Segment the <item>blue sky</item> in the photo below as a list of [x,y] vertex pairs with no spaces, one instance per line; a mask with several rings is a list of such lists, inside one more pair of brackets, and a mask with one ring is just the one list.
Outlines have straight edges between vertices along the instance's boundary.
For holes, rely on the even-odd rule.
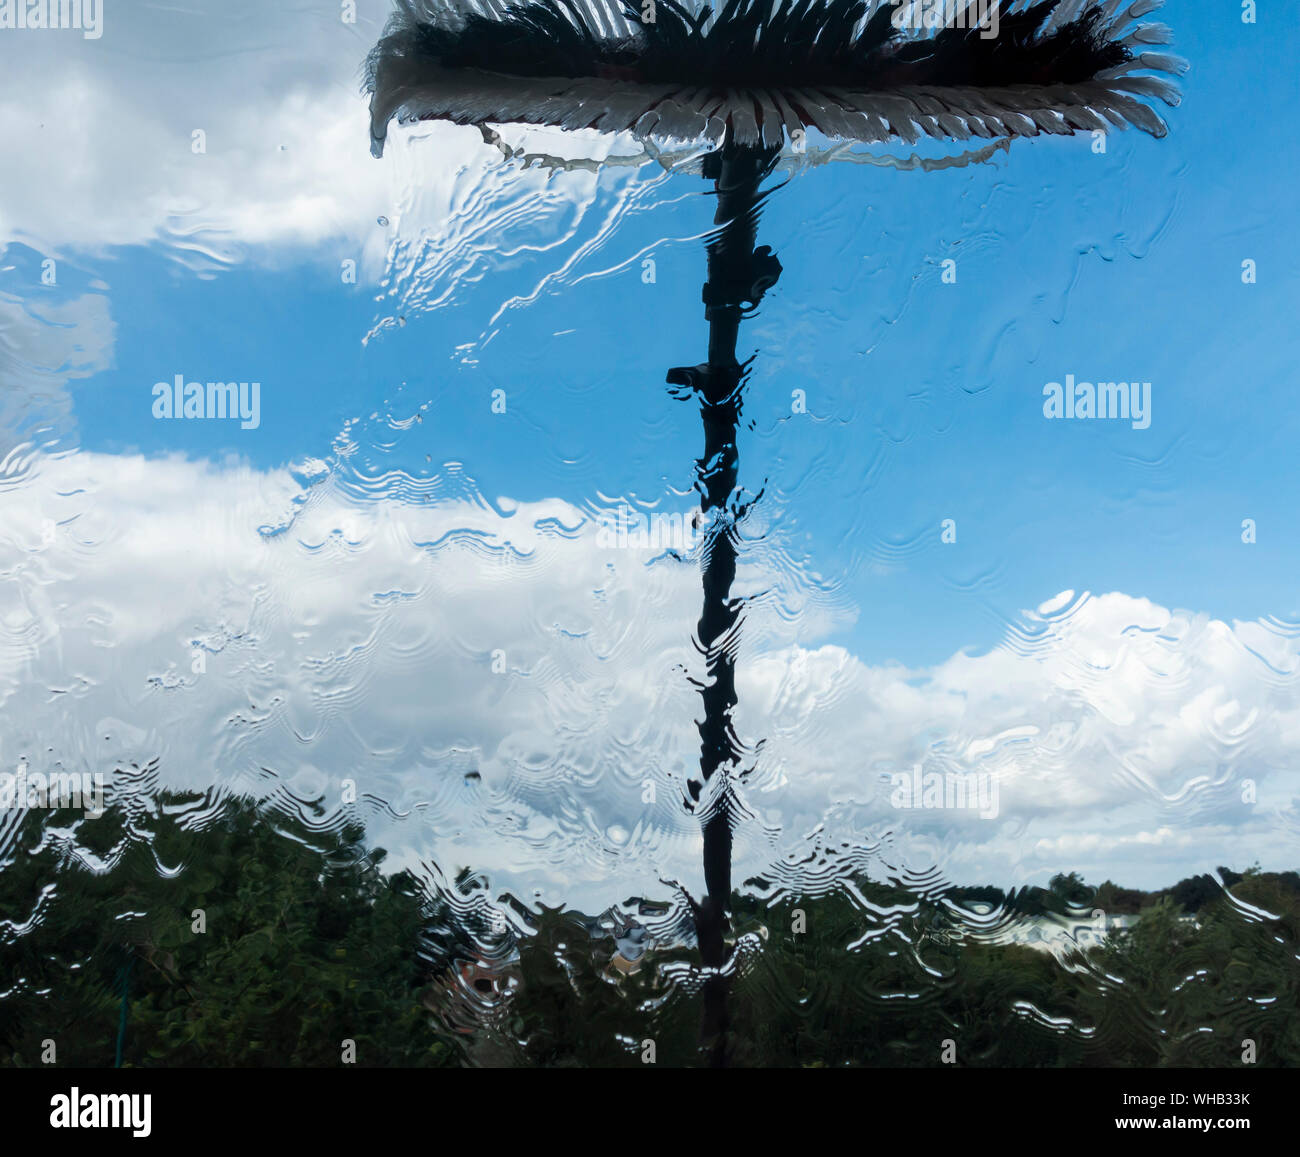
[[[1164,13],[1192,67],[1164,142],[1132,132],[1111,137],[1103,157],[1084,138],[1020,142],[990,166],[911,174],[842,163],[801,174],[770,199],[761,234],[783,259],[785,274],[741,339],[756,351],[742,477],[787,493],[782,525],[811,535],[807,562],[821,574],[841,576],[862,613],[843,641],[874,661],[932,662],[962,647],[995,644],[1003,620],[1063,589],[1122,590],[1227,618],[1296,617],[1300,522],[1280,472],[1299,431],[1289,403],[1298,349],[1292,320],[1300,261],[1295,232],[1276,223],[1296,173],[1296,143],[1274,123],[1294,89],[1284,53],[1262,54],[1297,35],[1293,27],[1243,26],[1231,6],[1180,6]],[[328,453],[347,419],[428,410],[418,434],[393,445],[376,468],[432,472],[453,459],[490,495],[582,501],[597,492],[652,500],[687,485],[698,436],[690,406],[670,401],[660,387],[667,367],[699,361],[703,348],[701,232],[712,213],[699,178],[643,172],[658,192],[565,280],[513,311],[472,368],[458,364],[456,347],[480,334],[502,297],[495,279],[467,285],[459,299],[361,347],[377,315],[373,284],[344,285],[328,271],[352,251],[336,241],[267,267],[236,264],[200,281],[157,246],[132,245],[73,260],[109,286],[118,333],[113,367],[78,384],[74,398],[83,448],[242,457],[264,468]],[[263,381],[262,429],[141,421],[149,385],[177,374]],[[1144,432],[1108,422],[1051,424],[1041,419],[1041,387],[1072,372],[1078,379],[1151,381],[1154,423]],[[908,549],[884,574],[864,559],[879,543]],[[495,387],[508,392],[509,417],[495,421],[484,398]],[[791,388],[808,390],[810,415],[787,421]],[[538,281],[548,255],[510,271],[521,283]],[[656,284],[643,285],[637,253],[654,254]],[[1242,518],[1256,519],[1259,542],[1247,549],[1240,541]],[[940,546],[939,523],[957,519],[958,544]],[[1241,284],[1243,259],[1259,262],[1258,284]],[[941,261],[957,260],[957,284],[941,282]],[[21,274],[32,277],[35,255],[18,253]]]

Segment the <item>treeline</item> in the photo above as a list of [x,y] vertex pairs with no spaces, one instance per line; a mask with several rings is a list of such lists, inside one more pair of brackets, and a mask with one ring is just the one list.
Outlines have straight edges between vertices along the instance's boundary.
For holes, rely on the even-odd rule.
[[[0,1065],[47,1064],[83,1066],[586,1065],[697,1065],[709,1058],[753,1066],[1287,1066],[1300,1064],[1300,879],[1295,872],[1217,871],[1150,893],[1064,875],[1033,889],[952,888],[942,895],[917,896],[899,884],[859,878],[822,896],[779,896],[764,881],[750,881],[733,899],[734,964],[727,982],[722,1039],[702,1040],[704,993],[687,921],[671,935],[627,937],[628,905],[613,920],[569,910],[515,908],[505,922],[484,878],[467,870],[439,893],[404,872],[383,872],[384,852],[366,847],[361,827],[266,814],[245,801],[162,796],[84,823],[57,812],[27,812],[0,866]],[[1000,941],[996,933],[1022,919],[1089,920],[1094,908],[1138,917],[1129,929],[1062,956]],[[661,926],[664,908],[645,907],[646,924]]]
[[1187,916],[1195,916],[1204,908],[1223,897],[1225,887],[1231,889],[1252,874],[1273,884],[1284,894],[1300,897],[1300,873],[1289,871],[1278,873],[1261,873],[1257,867],[1244,873],[1219,865],[1215,875],[1205,873],[1184,879],[1169,888],[1149,892],[1123,887],[1108,880],[1092,889],[1076,872],[1053,877],[1046,889],[1030,888],[1009,892],[990,886],[953,888],[949,894],[954,900],[965,903],[982,903],[1032,916],[1067,913],[1072,908],[1100,909],[1109,916],[1125,915],[1133,916],[1166,899]]
[[[1294,1066],[1300,1063],[1300,894],[1293,874],[1252,871],[1219,875],[1234,882],[1209,894],[1199,885],[1149,895],[1132,927],[1096,945],[1055,956],[1023,945],[996,943],[953,916],[952,896],[921,901],[900,888],[859,880],[855,890],[878,909],[910,908],[884,921],[841,889],[820,898],[788,898],[766,905],[750,894],[735,897],[737,966],[728,997],[727,1058],[735,1065],[928,1067],[949,1064],[996,1067]],[[614,958],[613,942],[572,913],[548,913],[519,947],[519,988],[491,1024],[495,1058],[540,1065],[641,1064],[638,1042],[655,1041],[658,1063],[700,1064],[701,996],[688,977],[689,945],[650,955],[637,973],[626,979],[603,963]],[[1104,893],[1068,876],[1047,889],[1000,896],[1006,916],[1079,913],[1082,923]],[[992,889],[964,889],[963,902],[1000,903]],[[1179,905],[1173,895],[1191,895],[1194,909]]]
[[28,811],[0,870],[0,1064],[35,1066],[52,1061],[65,1066],[337,1066],[350,1039],[359,1065],[412,1066],[455,1064],[458,1054],[420,1000],[426,977],[413,949],[429,917],[424,895],[409,875],[380,872],[384,853],[366,848],[360,826],[320,831],[308,823],[264,814],[246,801],[230,799],[212,809],[204,798],[162,795],[145,806],[109,807],[101,818],[79,823],[73,843],[70,813]]

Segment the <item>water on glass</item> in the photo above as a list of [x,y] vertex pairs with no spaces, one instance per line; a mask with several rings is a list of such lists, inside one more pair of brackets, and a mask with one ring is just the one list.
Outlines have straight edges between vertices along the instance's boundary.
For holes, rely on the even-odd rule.
[[[708,460],[699,396],[668,373],[709,358],[703,289],[717,200],[695,153],[654,159],[635,138],[425,124],[394,129],[383,159],[372,158],[358,68],[384,16],[242,3],[109,10],[101,39],[55,32],[0,44],[16,96],[0,137],[22,166],[4,181],[0,213],[0,760],[11,797],[0,811],[0,1063],[37,1064],[49,1037],[77,1064],[337,1063],[340,1038],[357,1039],[362,1064],[629,1064],[889,1065],[976,1064],[1225,1064],[1260,1040],[1262,1063],[1297,1063],[1282,1024],[1297,1002],[1300,662],[1299,527],[1293,495],[1296,236],[1275,227],[1297,146],[1272,118],[1290,105],[1289,74],[1263,63],[1234,9],[1169,12],[1193,69],[1169,137],[1040,138],[979,154],[941,145],[788,153],[768,177],[756,231],[781,271],[740,327],[736,486],[726,506],[700,511]],[[720,966],[701,958],[704,826],[721,813],[729,832],[730,900]],[[1052,384],[1126,383],[1127,418],[1051,417]],[[734,676],[734,706],[719,717],[732,756],[703,784],[700,743],[721,653]],[[725,633],[701,640],[710,558],[734,548]]]

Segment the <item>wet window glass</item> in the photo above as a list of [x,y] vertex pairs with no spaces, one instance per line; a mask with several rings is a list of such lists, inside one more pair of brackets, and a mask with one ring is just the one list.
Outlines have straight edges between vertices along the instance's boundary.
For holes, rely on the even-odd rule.
[[1298,232],[1283,225],[1295,185],[1294,20],[1251,4],[734,1],[713,12],[664,0],[455,0],[274,6],[246,0],[177,5],[0,3],[5,99],[0,248],[0,1065],[119,1067],[1286,1067],[1300,1063],[1300,616],[1295,485]]

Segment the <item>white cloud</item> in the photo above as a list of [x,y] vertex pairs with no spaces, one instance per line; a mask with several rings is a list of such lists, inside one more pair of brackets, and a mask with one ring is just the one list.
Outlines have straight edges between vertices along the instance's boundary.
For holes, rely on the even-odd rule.
[[[7,501],[0,538],[0,758],[79,770],[158,759],[162,782],[325,797],[333,807],[343,778],[356,780],[372,835],[400,861],[431,857],[448,870],[470,863],[517,893],[598,905],[659,889],[661,873],[698,887],[699,828],[679,804],[682,781],[698,767],[694,647],[700,578],[693,565],[599,549],[591,521],[563,501],[505,504],[354,498],[319,465],[264,473],[242,465],[85,454],[31,459],[20,503]],[[986,655],[958,654],[929,670],[866,666],[843,647],[815,640],[756,603],[740,657],[738,733],[759,752],[748,760],[744,797],[754,816],[737,837],[737,880],[783,862],[779,876],[805,880],[829,870],[811,851],[919,873],[932,860],[948,877],[1016,885],[1067,869],[1145,886],[1257,856],[1288,866],[1288,802],[1296,795],[1297,637],[1270,623],[1227,624],[1118,593],[1049,602]],[[922,763],[927,770],[990,773],[999,782],[999,817],[988,821],[963,812],[893,809],[887,773]],[[1242,780],[1256,781],[1260,803],[1242,803]],[[746,590],[768,585],[752,566],[740,579]],[[641,803],[645,781],[659,794],[654,807]]]
[[[6,96],[0,99],[0,147],[24,158],[24,180],[7,183],[0,197],[0,236],[54,252],[70,247],[89,249],[161,241],[198,267],[233,260],[243,246],[278,241],[313,245],[326,238],[365,237],[390,198],[386,174],[369,156],[365,103],[359,93],[360,67],[372,30],[306,11],[271,10],[250,0],[232,0],[216,12],[109,5],[103,38],[94,42],[60,34],[28,35],[6,59]],[[206,153],[193,152],[194,132],[206,134]]]
[[0,443],[0,489],[17,488],[30,464],[30,452],[36,445],[50,450],[73,426],[72,405],[67,389],[69,381],[84,379],[112,365],[116,327],[111,318],[108,297],[100,292],[86,292],[43,301],[36,298],[26,301],[0,293]]
[[[265,266],[305,261],[323,264],[337,278],[341,260],[356,260],[364,283],[381,285],[393,312],[379,326],[450,300],[460,286],[528,251],[557,250],[560,273],[592,251],[624,208],[635,169],[559,172],[508,162],[473,129],[440,123],[395,130],[383,161],[371,157],[368,100],[361,92],[362,65],[388,14],[387,5],[371,6],[352,26],[341,21],[338,8],[286,9],[246,0],[228,0],[205,10],[109,4],[101,40],[60,33],[24,35],[22,51],[6,54],[6,93],[0,97],[0,152],[23,159],[23,179],[0,188],[0,244],[20,242],[49,257],[102,252],[110,247],[149,245],[206,278],[246,261]],[[616,138],[567,144],[594,158],[620,151]],[[617,187],[612,205],[596,220],[584,222],[600,188]],[[536,131],[510,140],[544,150],[550,137]]]

